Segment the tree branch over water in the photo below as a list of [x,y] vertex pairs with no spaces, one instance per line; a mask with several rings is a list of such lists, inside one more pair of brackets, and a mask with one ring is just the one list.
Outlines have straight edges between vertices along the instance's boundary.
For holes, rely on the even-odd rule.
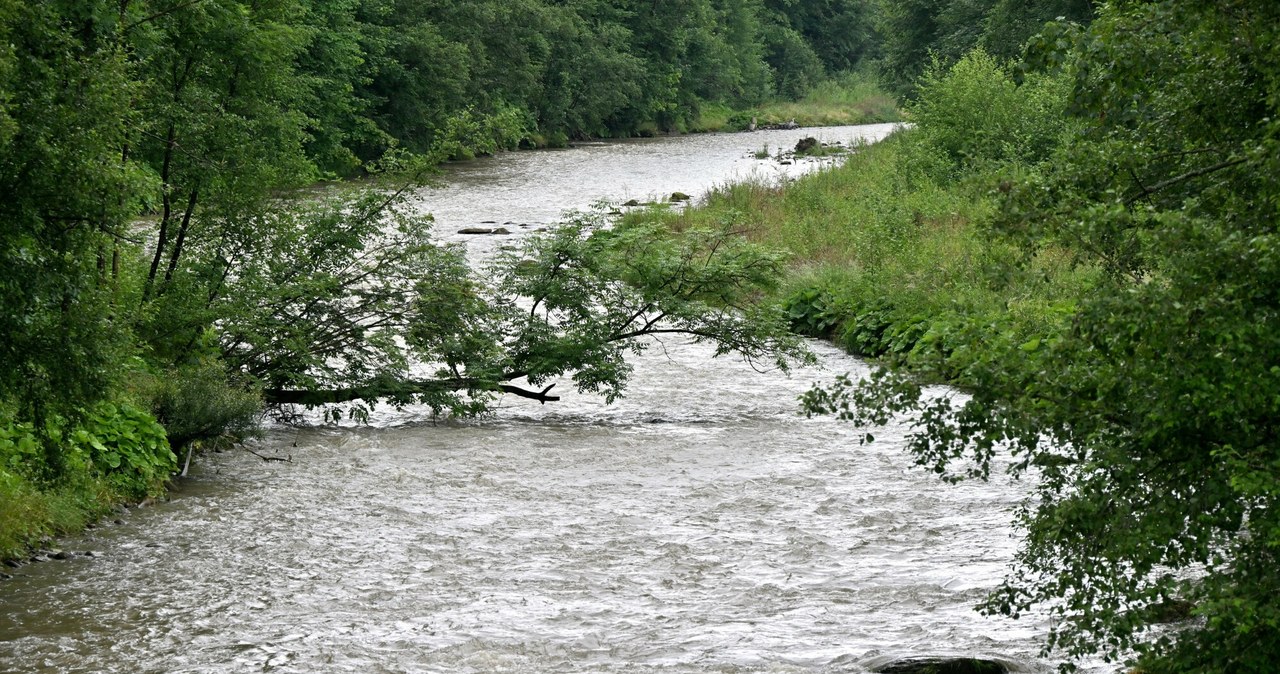
[[[811,357],[778,310],[759,301],[783,273],[783,257],[748,243],[728,228],[677,233],[652,223],[613,226],[599,213],[578,214],[549,234],[530,238],[521,249],[504,253],[480,269],[473,269],[460,250],[430,242],[423,224],[397,209],[402,199],[368,195],[361,204],[328,207],[295,215],[272,214],[245,231],[277,231],[259,244],[254,262],[238,275],[218,315],[237,317],[222,333],[223,358],[264,383],[264,398],[269,404],[315,406],[348,403],[425,404],[442,413],[465,414],[482,411],[496,395],[510,394],[544,403],[561,399],[550,392],[560,378],[570,378],[579,392],[602,395],[610,402],[622,395],[632,371],[627,359],[644,351],[658,336],[678,336],[713,345],[715,356],[734,354],[756,367],[785,367]],[[373,218],[364,206],[384,214]]]

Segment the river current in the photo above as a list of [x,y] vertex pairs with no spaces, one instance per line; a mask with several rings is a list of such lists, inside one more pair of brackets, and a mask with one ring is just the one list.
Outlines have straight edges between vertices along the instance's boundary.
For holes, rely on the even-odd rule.
[[[866,366],[828,346],[814,342],[820,364],[790,373],[758,372],[731,358],[712,359],[709,349],[666,339],[639,358],[627,397],[613,405],[565,391],[562,402],[545,405],[508,396],[489,418],[436,424],[421,410],[377,410],[368,426],[272,427],[251,449],[290,462],[265,462],[245,450],[203,456],[168,501],[127,513],[59,546],[94,555],[22,566],[0,585],[0,672],[859,672],[901,656],[960,655],[996,658],[1023,672],[1050,671],[1056,663],[1037,656],[1047,625],[1033,617],[1014,622],[983,617],[971,608],[999,582],[1017,544],[1010,519],[1026,488],[996,472],[991,481],[948,486],[912,464],[901,445],[910,421],[878,431],[876,443],[858,446],[858,429],[828,418],[804,418],[796,398],[813,383]],[[734,178],[782,180],[821,165],[754,159],[754,150],[787,148],[806,135],[847,143],[878,140],[893,127],[880,125],[586,144],[566,150],[509,154],[450,167],[439,186],[420,192],[421,209],[434,213],[440,238],[464,243],[477,259],[595,200],[661,199],[677,190],[696,195]],[[506,226],[512,236],[463,236],[458,228]]]

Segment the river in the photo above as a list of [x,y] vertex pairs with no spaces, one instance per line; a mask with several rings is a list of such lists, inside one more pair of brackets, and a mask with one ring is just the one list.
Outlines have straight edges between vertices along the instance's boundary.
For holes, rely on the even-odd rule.
[[[1023,672],[1049,671],[1056,664],[1036,656],[1047,625],[1034,618],[1013,622],[983,617],[971,608],[999,579],[1017,544],[1009,521],[1026,488],[998,473],[990,482],[949,486],[911,464],[901,445],[906,423],[879,431],[874,445],[858,446],[856,429],[831,419],[800,416],[796,397],[814,382],[866,368],[856,360],[816,342],[820,364],[787,375],[757,372],[732,358],[711,359],[709,350],[671,339],[640,357],[627,397],[612,406],[571,393],[549,405],[508,397],[490,418],[436,425],[420,410],[377,410],[368,426],[273,427],[252,449],[290,462],[265,462],[244,450],[204,456],[167,502],[131,511],[59,546],[94,555],[22,566],[0,585],[0,672],[861,672],[893,658],[945,654],[997,657]],[[893,128],[883,125],[583,144],[572,149],[508,154],[449,167],[438,186],[419,193],[421,208],[435,214],[441,239],[464,242],[478,258],[596,200],[660,199],[676,190],[697,195],[717,184],[754,175],[778,181],[818,166],[754,159],[754,150],[788,148],[806,134],[828,141],[877,140]],[[470,226],[506,226],[512,236],[462,236],[455,231]]]

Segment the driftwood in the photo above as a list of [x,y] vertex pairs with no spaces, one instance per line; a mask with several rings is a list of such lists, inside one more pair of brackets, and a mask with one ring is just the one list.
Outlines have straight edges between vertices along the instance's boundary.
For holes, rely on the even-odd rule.
[[286,458],[274,457],[262,455],[245,446],[244,450],[266,462],[277,462],[292,463],[292,456],[290,455]]

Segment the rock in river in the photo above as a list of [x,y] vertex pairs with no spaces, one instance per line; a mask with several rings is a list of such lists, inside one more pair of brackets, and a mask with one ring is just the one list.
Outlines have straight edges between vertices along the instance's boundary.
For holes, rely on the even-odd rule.
[[926,656],[924,657],[906,657],[892,660],[883,664],[869,666],[870,671],[880,674],[1009,674],[1010,668],[1002,662],[988,659],[963,657],[942,657]]

